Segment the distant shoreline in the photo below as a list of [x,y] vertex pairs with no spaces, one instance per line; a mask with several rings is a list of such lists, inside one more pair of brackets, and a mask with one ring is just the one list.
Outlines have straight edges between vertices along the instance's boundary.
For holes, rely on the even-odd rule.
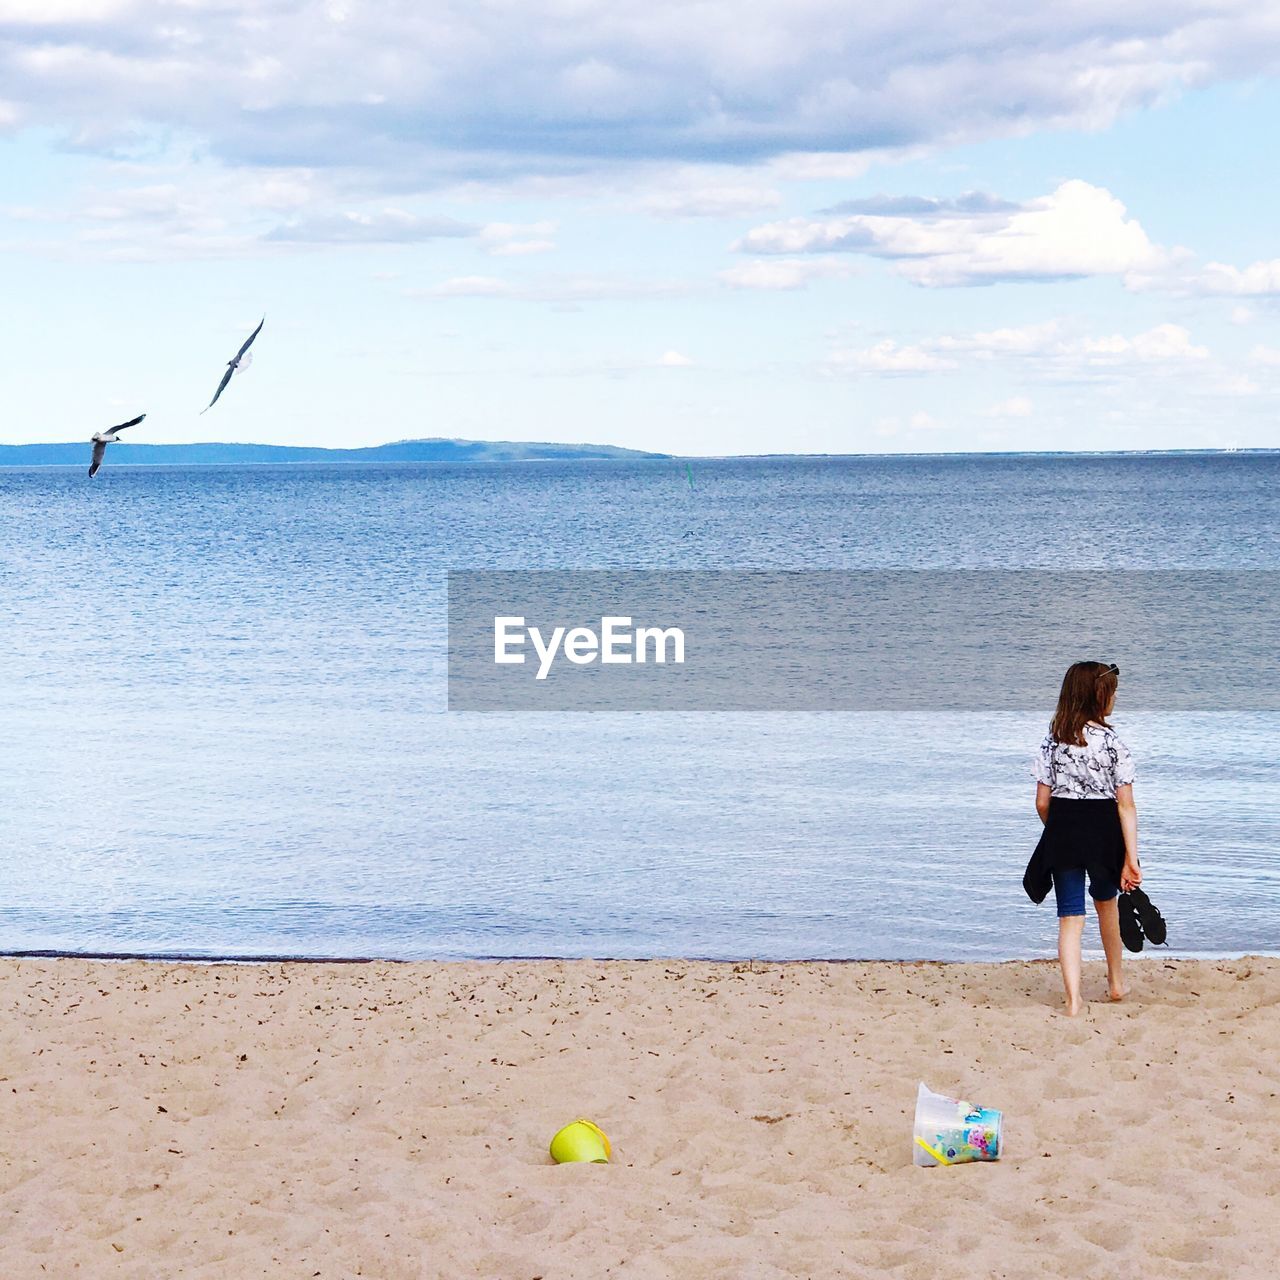
[[[110,450],[107,460],[115,467],[374,465],[557,462],[743,462],[897,460],[1050,459],[1248,458],[1280,456],[1280,448],[1061,451],[1057,450],[848,453],[780,453],[708,455],[676,455],[603,445],[441,440],[404,441],[353,449],[210,442],[174,445],[121,443]],[[90,449],[86,443],[0,445],[0,469],[86,468]]]
[[[596,444],[565,444],[542,442],[476,441],[437,438],[399,441],[361,448],[342,448],[221,442],[166,444],[122,442],[111,446],[106,459],[111,466],[202,465],[294,465],[302,463],[433,463],[664,459],[667,455]],[[62,442],[43,444],[0,444],[0,466],[86,466],[90,451],[87,443]]]

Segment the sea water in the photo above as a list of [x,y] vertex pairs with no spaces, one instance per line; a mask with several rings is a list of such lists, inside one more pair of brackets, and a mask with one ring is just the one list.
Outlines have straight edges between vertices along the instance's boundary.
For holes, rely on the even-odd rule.
[[[466,715],[446,711],[445,573],[452,568],[821,568],[1280,569],[1280,455],[772,459],[694,462],[694,487],[675,461],[237,467],[105,467],[92,484],[79,469],[0,469],[0,948],[223,956],[660,956],[992,959],[1053,954],[1053,906],[1031,906],[1019,881],[1038,832],[1028,760],[1045,730],[1056,690],[1037,708],[1006,708],[992,686],[988,712]],[[1181,954],[1280,950],[1280,714],[1230,711],[1125,714],[1123,675],[1115,722],[1136,756],[1145,881]],[[1275,683],[1276,653],[1258,636],[1258,679]]]

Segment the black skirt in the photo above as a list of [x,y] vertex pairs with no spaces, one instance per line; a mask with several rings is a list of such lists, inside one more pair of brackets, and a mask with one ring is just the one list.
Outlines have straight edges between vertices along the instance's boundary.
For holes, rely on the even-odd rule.
[[1024,875],[1024,888],[1033,901],[1041,902],[1052,886],[1052,871],[1085,867],[1092,882],[1101,883],[1107,879],[1118,886],[1125,859],[1125,848],[1118,807],[1114,799],[1076,799],[1054,796],[1050,801],[1046,824]]

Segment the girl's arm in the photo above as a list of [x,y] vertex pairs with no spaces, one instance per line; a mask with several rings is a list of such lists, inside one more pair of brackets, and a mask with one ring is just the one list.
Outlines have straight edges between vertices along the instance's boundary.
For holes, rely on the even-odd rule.
[[1136,887],[1141,883],[1142,875],[1138,862],[1137,839],[1137,812],[1133,794],[1132,784],[1124,784],[1116,787],[1115,794],[1125,846],[1125,860],[1120,887],[1123,892]]
[[1035,804],[1036,810],[1043,824],[1047,822],[1051,790],[1049,786],[1041,782],[1037,782]]

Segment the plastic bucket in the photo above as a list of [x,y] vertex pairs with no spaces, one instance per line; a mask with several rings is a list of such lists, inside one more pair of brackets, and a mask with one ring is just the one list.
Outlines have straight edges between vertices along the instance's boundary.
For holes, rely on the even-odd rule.
[[1002,1144],[1002,1111],[979,1107],[967,1101],[936,1094],[919,1083],[913,1131],[913,1164],[920,1166],[948,1165],[976,1161],[993,1161],[999,1158]]
[[550,1154],[557,1163],[574,1163],[579,1162],[608,1163],[612,1151],[607,1136],[589,1120],[578,1119],[557,1132],[550,1143]]

